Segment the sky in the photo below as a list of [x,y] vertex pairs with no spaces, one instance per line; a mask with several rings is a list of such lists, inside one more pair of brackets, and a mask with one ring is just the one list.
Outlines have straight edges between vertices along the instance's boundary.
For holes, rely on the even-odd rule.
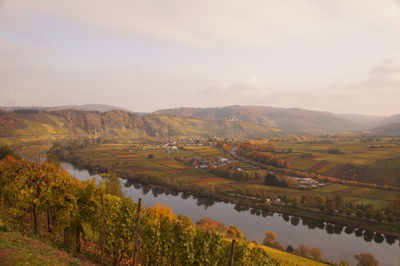
[[0,0],[0,106],[50,106],[93,103],[116,105],[138,112],[150,112],[158,109],[188,106],[203,107],[237,105],[257,105],[281,107],[293,107],[341,113],[354,113],[370,115],[392,115],[400,112],[400,0],[183,0]]

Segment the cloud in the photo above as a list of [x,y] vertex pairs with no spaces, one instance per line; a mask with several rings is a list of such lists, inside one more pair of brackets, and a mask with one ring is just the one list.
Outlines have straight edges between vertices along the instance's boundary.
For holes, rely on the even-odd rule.
[[53,51],[41,46],[22,45],[0,38],[0,74],[2,78],[0,86],[0,105],[35,105],[48,106],[72,104],[97,103],[105,103],[123,106],[135,111],[152,111],[159,108],[179,105],[182,99],[188,99],[186,89],[197,90],[208,85],[211,81],[207,76],[201,75],[197,71],[190,68],[184,68],[165,66],[143,65],[132,65],[114,68],[86,69],[73,70],[60,67],[51,67],[46,63],[46,59]]
[[351,76],[332,82],[317,83],[309,82],[272,81],[259,78],[254,76],[244,80],[239,79],[235,80],[228,77],[223,81],[218,81],[217,77],[191,67],[187,68],[182,67],[134,65],[117,68],[76,70],[56,69],[45,65],[45,58],[53,53],[45,47],[16,45],[0,38],[0,72],[2,76],[2,83],[0,87],[0,105],[57,105],[91,103],[105,103],[123,106],[135,111],[153,111],[157,109],[181,106],[217,106],[237,104],[262,105],[281,107],[295,107],[336,112],[386,115],[399,113],[398,100],[400,96],[400,56],[394,56],[383,61],[363,75]]
[[107,0],[74,0],[62,1],[46,0],[24,1],[5,0],[3,7],[3,22],[20,24],[33,15],[55,17],[90,27],[99,32],[112,33],[135,37],[152,38],[186,44],[201,45],[214,45],[230,43],[241,45],[246,44],[261,45],[299,36],[317,35],[323,32],[334,34],[344,31],[353,31],[358,28],[365,28],[369,30],[382,31],[398,30],[400,23],[400,10],[398,1],[392,0],[337,0],[333,1],[325,0],[282,1],[276,0],[207,0],[201,1],[195,0],[127,1],[119,0],[111,2]]
[[[45,0],[25,1],[3,0],[0,4],[0,104],[41,105],[72,104],[98,102],[120,105],[139,111],[151,111],[159,108],[181,106],[205,106],[237,104],[250,104],[295,107],[343,112],[389,114],[398,112],[400,59],[395,56],[383,62],[364,74],[352,75],[336,78],[344,72],[358,71],[396,51],[400,40],[400,2],[393,0],[313,0],[291,1],[267,0],[184,0],[130,0],[73,0],[63,1]],[[118,61],[119,67],[109,67],[107,59],[114,56],[120,42],[127,47],[133,43],[126,39],[132,39],[140,43],[126,61]],[[99,41],[111,39],[119,37],[87,57],[82,59],[80,55]],[[64,43],[60,31],[65,28],[69,30],[67,40],[74,43]],[[68,63],[75,60],[74,71]],[[141,58],[137,64],[132,63],[137,57]],[[152,57],[153,61],[146,61],[146,57]],[[94,60],[92,65],[84,63]]]
[[44,46],[37,46],[25,45],[10,41],[4,38],[0,38],[0,69],[13,69],[15,70],[23,68],[32,67],[39,67],[42,65],[38,62],[44,57],[49,56],[54,52],[51,49]]
[[333,82],[325,84],[308,83],[298,84],[293,84],[282,82],[270,82],[251,79],[243,81],[217,83],[203,90],[199,90],[199,94],[214,97],[225,100],[225,104],[232,104],[236,103],[247,104],[268,105],[284,107],[295,107],[344,113],[352,113],[390,115],[396,113],[400,113],[398,102],[400,98],[400,56],[394,56],[377,65],[370,72],[358,77],[350,77],[338,82]]

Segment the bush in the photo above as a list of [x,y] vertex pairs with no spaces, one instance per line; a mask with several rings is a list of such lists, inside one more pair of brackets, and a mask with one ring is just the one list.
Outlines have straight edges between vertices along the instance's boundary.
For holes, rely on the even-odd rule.
[[6,226],[4,222],[0,219],[0,230],[1,232],[5,232],[6,230]]
[[0,149],[0,159],[2,159],[6,157],[8,155],[15,157],[15,155],[11,148],[8,146],[1,146]]

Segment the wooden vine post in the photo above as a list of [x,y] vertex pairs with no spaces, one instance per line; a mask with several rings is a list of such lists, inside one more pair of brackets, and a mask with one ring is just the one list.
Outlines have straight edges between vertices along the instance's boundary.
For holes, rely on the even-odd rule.
[[138,265],[138,261],[139,243],[140,227],[141,211],[142,199],[140,198],[139,197],[138,202],[137,213],[135,225],[135,229],[134,248],[133,253],[132,264],[133,266],[137,266]]
[[234,238],[232,241],[230,253],[228,266],[233,266],[234,264],[234,253],[236,241]]
[[171,259],[171,265],[175,265],[176,249],[177,249],[178,239],[179,238],[178,234],[178,230],[180,226],[180,222],[178,220],[174,227],[175,242],[174,245],[173,253]]
[[101,236],[101,246],[100,261],[100,265],[103,265],[104,254],[105,244],[105,214],[104,199],[103,192],[101,195],[101,205],[102,219]]

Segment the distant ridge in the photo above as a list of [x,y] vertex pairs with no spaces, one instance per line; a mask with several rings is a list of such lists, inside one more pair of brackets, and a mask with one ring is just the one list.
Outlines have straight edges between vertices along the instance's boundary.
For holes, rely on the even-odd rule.
[[393,123],[384,126],[378,127],[375,128],[370,130],[371,133],[375,135],[382,136],[400,136],[400,123]]
[[269,127],[277,128],[284,131],[296,134],[320,134],[347,131],[356,131],[365,129],[359,123],[339,116],[339,115],[327,112],[313,111],[296,108],[281,108],[262,106],[236,106],[217,107],[211,108],[197,108],[183,107],[179,108],[158,110],[153,114],[158,114],[181,117],[190,117],[207,120],[234,120],[247,122]]
[[344,119],[349,120],[360,125],[365,129],[369,129],[374,127],[381,121],[387,118],[388,117],[382,116],[375,116],[355,114],[333,114],[336,116]]
[[400,114],[395,114],[397,115],[391,115],[393,116],[386,117],[374,123],[374,126],[377,127],[386,126],[391,124],[400,123]]
[[122,110],[129,111],[126,108],[109,105],[103,104],[84,104],[82,105],[73,105],[57,106],[49,107],[27,106],[12,106],[8,107],[0,106],[0,110],[8,111],[21,110],[36,110],[51,111],[62,110],[66,110],[70,109],[75,110],[94,111],[105,112],[113,110]]
[[252,137],[303,136],[327,134],[338,134],[347,132],[371,134],[381,136],[399,136],[400,115],[395,115],[388,117],[351,114],[339,114],[295,108],[281,108],[262,106],[232,106],[207,108],[185,107],[159,110],[152,113],[134,113],[120,107],[102,104],[83,104],[48,107],[22,106],[0,107],[0,137],[19,135],[54,134],[92,134],[99,133],[107,135],[119,135],[125,132],[127,136],[146,137],[165,136],[208,136],[231,137]]

